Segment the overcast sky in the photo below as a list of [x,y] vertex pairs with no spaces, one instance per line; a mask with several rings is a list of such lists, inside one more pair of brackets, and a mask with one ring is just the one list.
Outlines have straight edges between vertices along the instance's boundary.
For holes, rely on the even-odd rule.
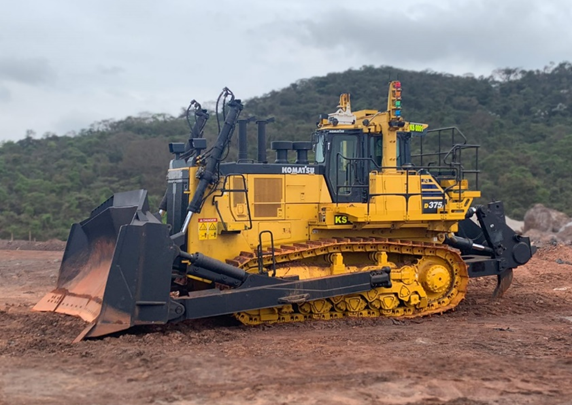
[[35,130],[38,137],[49,131],[60,135],[85,128],[95,121],[111,118],[119,119],[145,111],[175,114],[193,98],[203,102],[214,100],[224,85],[230,87],[239,98],[245,99],[282,88],[297,80],[367,65],[386,65],[415,70],[428,69],[456,74],[472,73],[487,76],[497,67],[541,68],[551,62],[572,61],[572,8],[567,0],[398,0],[212,0],[208,1],[186,0],[90,0],[0,0],[0,140],[24,138],[27,129]]

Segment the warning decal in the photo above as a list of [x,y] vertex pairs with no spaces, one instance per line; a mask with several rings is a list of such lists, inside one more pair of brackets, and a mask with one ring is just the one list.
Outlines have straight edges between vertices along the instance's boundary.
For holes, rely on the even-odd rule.
[[218,218],[199,218],[198,221],[200,223],[205,223],[218,222]]
[[214,222],[209,225],[208,234],[208,239],[216,239],[217,237],[217,227]]
[[217,225],[218,219],[216,218],[198,218],[198,240],[206,240],[217,239],[218,233],[218,229]]

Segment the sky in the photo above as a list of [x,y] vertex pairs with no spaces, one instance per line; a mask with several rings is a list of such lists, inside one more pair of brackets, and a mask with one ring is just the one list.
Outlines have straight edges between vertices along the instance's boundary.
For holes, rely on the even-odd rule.
[[247,99],[283,88],[298,80],[368,65],[386,65],[406,69],[489,76],[495,68],[514,67],[538,70],[552,62],[572,61],[572,8],[567,0],[278,0],[163,0],[50,0],[0,0],[0,141],[23,139],[29,129],[39,137],[49,132],[62,135],[85,128],[97,121],[123,118],[144,112],[178,114],[193,98],[204,104],[215,100],[222,88],[228,86],[238,98]]

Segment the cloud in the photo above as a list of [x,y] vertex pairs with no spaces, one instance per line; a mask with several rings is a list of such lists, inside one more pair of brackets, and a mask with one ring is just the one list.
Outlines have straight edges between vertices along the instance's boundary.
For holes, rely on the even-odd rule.
[[0,103],[4,103],[9,102],[12,98],[10,90],[6,87],[4,86],[0,86]]
[[0,14],[0,140],[23,137],[26,129],[33,128],[37,133],[78,131],[92,122],[109,118],[119,119],[143,111],[178,113],[192,98],[204,102],[215,99],[222,87],[229,86],[239,98],[246,99],[285,87],[298,80],[367,65],[387,65],[399,68],[463,74],[489,75],[496,68],[513,67],[540,69],[552,61],[572,60],[572,31],[569,27],[572,9],[566,0],[467,0],[362,0],[352,3],[345,0],[219,0],[202,4],[200,8],[188,0],[161,2],[149,0],[100,0],[96,2],[19,0],[3,8]]
[[549,4],[531,0],[483,0],[468,2],[441,2],[437,4],[413,4],[409,2],[385,12],[379,9],[366,12],[362,9],[331,9],[311,18],[304,18],[294,24],[277,24],[276,36],[286,36],[297,40],[299,46],[313,47],[316,51],[354,60],[362,60],[364,64],[381,64],[422,69],[426,67],[460,74],[472,71],[476,73],[490,73],[492,69],[505,66],[531,68],[541,68],[552,60],[572,59],[570,44],[572,35],[568,22],[572,19],[572,10],[565,1],[555,1]]
[[57,77],[56,73],[46,58],[24,58],[0,57],[0,81],[10,81],[34,86],[54,83]]
[[97,68],[97,72],[103,75],[108,75],[113,76],[121,74],[125,72],[125,69],[119,66],[98,66]]
[[77,107],[61,115],[53,124],[55,131],[61,134],[64,134],[79,130],[79,129],[88,128],[90,124],[91,124],[98,120],[98,114],[94,111],[90,111],[87,107],[81,106]]

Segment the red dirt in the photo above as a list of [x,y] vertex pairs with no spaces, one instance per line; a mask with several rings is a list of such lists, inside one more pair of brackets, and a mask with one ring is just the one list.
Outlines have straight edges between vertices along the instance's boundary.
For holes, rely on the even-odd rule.
[[116,336],[70,344],[85,325],[82,320],[59,314],[30,312],[30,307],[54,286],[62,251],[0,250],[0,404],[145,404],[193,404],[216,403],[282,404],[289,403],[316,404],[566,404],[572,403],[572,247],[550,246],[540,250],[528,265],[516,270],[513,285],[501,301],[490,298],[494,285],[493,279],[471,280],[467,297],[454,312],[428,318],[402,321],[385,319],[353,319],[257,327],[245,327],[223,318],[136,329]]

